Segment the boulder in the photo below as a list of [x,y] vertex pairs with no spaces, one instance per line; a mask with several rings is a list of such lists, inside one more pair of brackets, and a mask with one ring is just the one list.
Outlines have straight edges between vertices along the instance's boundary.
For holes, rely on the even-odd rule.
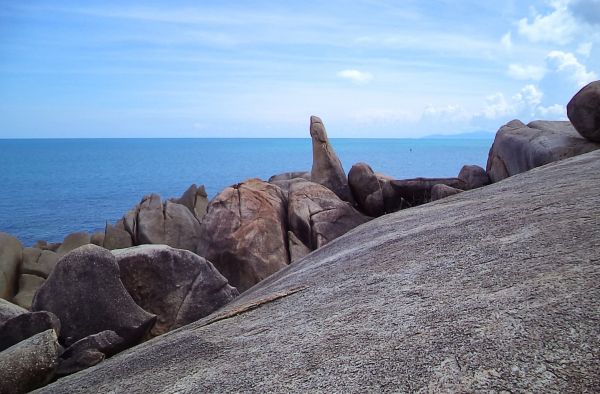
[[17,277],[22,258],[22,253],[23,247],[19,240],[9,234],[0,232],[0,298],[11,300],[15,294],[17,289]]
[[56,251],[58,255],[62,256],[71,251],[81,246],[91,243],[91,237],[89,233],[85,232],[78,232],[69,235],[65,238],[60,246]]
[[361,214],[348,203],[342,200],[334,193],[326,187],[310,181],[304,181],[292,185],[289,192],[288,201],[288,217],[289,229],[297,236],[291,241],[296,244],[301,243],[307,250],[314,250],[323,246],[334,239],[344,234],[353,228],[371,219]]
[[197,218],[183,205],[167,201],[164,203],[164,216],[165,220],[164,224],[165,240],[165,244],[176,248],[188,250],[194,252],[196,251],[200,240],[200,224]]
[[197,186],[196,184],[192,184],[183,194],[180,198],[176,199],[171,199],[171,201],[175,203],[180,204],[188,208],[193,215],[200,221],[201,221],[206,212],[208,204],[208,197],[204,185]]
[[62,329],[60,334],[61,342],[69,346],[81,338],[106,330],[113,330],[126,340],[129,345],[137,343],[153,325],[156,317],[140,308],[133,300],[120,281],[119,267],[114,256],[106,249],[91,244],[77,248],[60,259],[54,270],[37,292],[33,301],[32,309],[36,311],[45,310],[56,314],[62,323]]
[[187,250],[175,249],[165,245],[145,245],[131,248],[112,251],[119,265],[121,281],[135,302],[145,310],[158,316],[157,321],[149,333],[151,337],[160,335],[201,318],[233,300],[240,293],[229,285],[226,278],[221,275],[209,261]]
[[228,280],[230,284],[242,292],[289,264],[286,224],[286,202],[282,191],[276,186],[257,179],[252,179],[227,188],[211,201],[201,226],[201,239],[199,245],[198,254],[210,261]]
[[27,310],[17,305],[0,298],[0,327],[7,321],[15,317],[23,314],[28,312]]
[[57,340],[57,334],[52,328],[23,341],[7,349],[0,353],[0,394],[15,394],[26,393],[46,384],[52,379],[56,367],[58,363],[58,358],[61,348]]
[[567,115],[572,124],[579,134],[588,140],[600,143],[600,81],[596,81],[590,83],[581,89],[569,102],[567,106]]
[[102,247],[104,243],[105,232],[96,232],[91,236],[90,243],[97,245]]
[[385,208],[381,183],[370,166],[365,163],[358,163],[353,165],[348,175],[348,180],[350,188],[360,210],[369,216],[376,217],[385,214]]
[[287,181],[295,179],[302,178],[306,180],[310,180],[310,177],[311,173],[307,171],[296,171],[292,172],[287,172],[271,176],[267,182],[272,183],[280,181]]
[[38,240],[33,246],[33,248],[37,248],[43,250],[47,250],[51,251],[56,252],[61,245],[61,243],[49,243],[46,241],[42,240]]
[[36,275],[26,274],[21,274],[19,277],[19,290],[17,294],[13,299],[14,303],[30,311],[32,307],[32,302],[35,295],[38,289],[42,286],[46,279]]
[[387,186],[386,197],[389,201],[400,201],[400,209],[407,207],[412,207],[427,203],[431,201],[431,196],[433,185],[442,184],[456,189],[465,190],[466,186],[465,182],[457,178],[413,178],[415,179],[398,180],[388,181]]
[[457,194],[463,192],[463,190],[455,188],[442,184],[435,184],[431,189],[431,201],[435,201],[441,199]]
[[488,175],[485,170],[481,167],[476,165],[466,165],[461,168],[458,177],[458,179],[464,182],[467,190],[478,188],[490,184],[490,180]]
[[45,311],[27,313],[21,314],[5,322],[0,328],[0,352],[22,341],[46,330],[53,329],[57,334],[60,333],[61,324],[58,318],[53,313]]
[[558,121],[535,121],[526,125],[518,120],[513,120],[500,128],[496,135],[494,142],[489,153],[486,170],[492,182],[497,182],[510,176],[524,172],[539,166],[592,151],[600,148],[600,143],[591,142],[579,135],[570,122]]
[[124,349],[125,344],[125,340],[113,331],[107,330],[99,333],[91,335],[81,339],[70,346],[61,354],[56,372],[56,376],[63,376],[71,374],[93,366]]
[[138,207],[136,226],[137,227],[136,238],[138,244],[166,244],[165,229],[165,220],[162,202],[160,196],[156,194],[151,194],[143,198]]
[[133,246],[131,234],[127,231],[117,226],[114,226],[106,222],[105,230],[105,234],[103,243],[103,247],[109,250],[119,249],[123,248],[127,248]]
[[311,116],[310,121],[310,134],[312,139],[313,159],[310,181],[320,184],[333,191],[339,197],[343,200],[354,204],[354,200],[348,184],[347,178],[341,163],[329,141],[324,125],[319,117],[315,116]]
[[48,250],[42,250],[35,248],[25,248],[23,251],[23,260],[20,271],[21,274],[26,274],[35,275],[46,279],[54,268],[60,257],[58,253]]

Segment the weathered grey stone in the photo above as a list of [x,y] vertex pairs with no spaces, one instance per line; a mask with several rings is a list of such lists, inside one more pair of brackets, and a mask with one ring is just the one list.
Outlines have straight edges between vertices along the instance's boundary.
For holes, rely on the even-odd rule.
[[157,320],[148,336],[157,336],[201,318],[233,300],[239,294],[236,289],[228,285],[227,279],[220,274],[209,261],[187,250],[175,249],[165,245],[146,245],[113,251],[119,265],[121,281],[136,303],[147,311],[157,315]]
[[350,232],[268,278],[213,315],[106,360],[94,368],[64,378],[43,389],[41,393],[154,392],[230,391],[235,392],[502,392],[597,392],[600,385],[599,334],[600,264],[598,259],[600,195],[594,185],[600,184],[600,151],[545,166],[475,191],[378,218]]
[[201,221],[206,212],[208,204],[208,197],[204,185],[197,186],[196,184],[192,184],[183,194],[180,198],[176,199],[171,199],[172,202],[183,205],[188,208],[193,215],[199,220]]
[[600,81],[594,81],[582,88],[569,102],[567,106],[567,114],[569,119],[579,134],[590,141],[600,142]]
[[487,185],[491,183],[488,175],[485,170],[481,167],[476,165],[466,165],[461,168],[458,177],[458,179],[464,182],[467,190],[474,189]]
[[89,233],[85,232],[78,232],[69,235],[65,238],[60,246],[56,251],[58,255],[62,256],[71,251],[81,246],[91,243],[91,237]]
[[[433,185],[442,184],[457,189],[463,190],[467,187],[464,181],[457,178],[413,178],[415,179],[397,180],[389,181],[386,185],[387,191],[384,190],[384,195],[389,201],[400,201],[400,209],[407,207],[412,207],[427,203],[431,200],[431,196]],[[387,212],[391,212],[398,209],[392,209]]]
[[310,180],[311,173],[307,171],[296,171],[292,172],[287,172],[271,176],[267,182],[272,183],[280,181],[287,181],[295,179],[302,178],[306,180]]
[[65,376],[77,372],[95,365],[122,350],[126,345],[125,340],[113,331],[107,330],[81,339],[69,347],[61,354],[56,372],[56,376]]
[[43,240],[38,240],[33,246],[33,248],[37,248],[43,250],[47,250],[51,251],[56,252],[57,250],[61,245],[61,243],[49,243]]
[[103,247],[104,242],[105,232],[96,232],[91,236],[90,243]]
[[105,231],[105,235],[103,243],[103,247],[109,250],[126,248],[133,246],[131,234],[127,231],[118,227],[112,225],[106,222]]
[[257,179],[252,179],[227,188],[211,201],[201,226],[201,240],[199,244],[198,254],[210,261],[228,280],[230,284],[242,292],[285,266],[289,263],[286,226],[286,202],[282,191],[276,186]]
[[15,294],[17,289],[17,278],[19,269],[22,259],[22,245],[19,240],[9,234],[0,232],[0,298],[11,300]]
[[34,311],[46,310],[56,314],[62,323],[62,329],[60,334],[61,342],[68,346],[82,338],[106,330],[115,331],[131,345],[137,343],[153,325],[156,317],[140,308],[133,300],[120,281],[118,264],[114,256],[106,249],[90,244],[76,249],[61,258],[54,270],[37,292],[31,306]]
[[183,205],[166,201],[164,207],[164,234],[165,244],[176,248],[190,250],[188,251],[196,252],[200,238],[200,223],[190,210]]
[[0,325],[0,352],[20,342],[37,334],[53,328],[57,334],[60,332],[60,322],[54,313],[43,311],[28,313],[21,314],[7,321],[2,325]]
[[137,219],[136,223],[137,227],[136,239],[139,244],[166,244],[165,233],[165,220],[161,198],[156,194],[151,194],[143,198],[138,207]]
[[365,163],[358,163],[353,165],[348,175],[348,181],[351,190],[360,210],[369,216],[376,217],[385,214],[385,208],[381,183],[370,166]]
[[289,230],[295,234],[299,242],[312,250],[319,248],[353,228],[371,219],[361,214],[348,203],[343,201],[330,190],[321,185],[308,181],[294,183],[290,189],[288,199],[288,216]]
[[9,320],[15,317],[28,312],[27,310],[17,305],[7,301],[4,299],[0,298],[0,326]]
[[600,148],[600,143],[591,142],[580,136],[569,122],[557,122],[539,121],[531,122],[527,126],[518,120],[514,120],[499,128],[489,154],[486,170],[492,182],[497,182],[510,176],[527,171],[533,168],[546,164],[592,151]]
[[292,231],[288,231],[288,234],[290,261],[294,262],[300,259],[309,254],[312,250],[299,239]]
[[34,296],[38,289],[42,286],[45,281],[45,279],[39,276],[28,274],[23,274],[19,276],[19,290],[17,294],[13,299],[14,303],[28,310],[31,310]]
[[435,201],[463,192],[463,190],[455,188],[442,184],[435,184],[431,189],[431,201]]
[[329,141],[323,124],[320,118],[316,116],[311,116],[310,121],[310,134],[312,139],[313,159],[310,181],[320,184],[333,191],[339,197],[343,200],[354,204],[354,200],[348,184],[347,178],[341,163]]
[[35,248],[25,248],[23,251],[23,260],[20,271],[21,274],[28,274],[38,276],[46,279],[54,268],[60,257],[60,255],[49,250],[42,250]]
[[25,340],[7,349],[0,353],[0,394],[19,394],[28,392],[46,384],[52,379],[57,363],[60,347],[57,340],[57,336],[54,330],[50,329]]

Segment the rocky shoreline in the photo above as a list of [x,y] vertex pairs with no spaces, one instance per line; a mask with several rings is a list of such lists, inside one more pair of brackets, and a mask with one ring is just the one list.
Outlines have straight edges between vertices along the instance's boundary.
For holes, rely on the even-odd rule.
[[567,107],[570,122],[535,121],[526,125],[516,119],[501,127],[491,148],[486,169],[465,165],[456,178],[422,178],[398,180],[375,172],[367,163],[356,163],[346,174],[327,137],[323,120],[314,116],[309,120],[313,149],[312,170],[275,175],[267,181],[251,179],[227,188],[209,202],[203,186],[191,185],[180,198],[162,201],[159,195],[149,195],[114,224],[107,224],[104,233],[72,233],[60,244],[39,243],[26,249],[12,236],[0,232],[0,392],[27,392],[62,377],[98,364],[123,350],[208,316],[260,282],[305,257],[336,239],[375,218],[483,187],[547,164],[600,149],[600,81],[589,84],[574,96]]

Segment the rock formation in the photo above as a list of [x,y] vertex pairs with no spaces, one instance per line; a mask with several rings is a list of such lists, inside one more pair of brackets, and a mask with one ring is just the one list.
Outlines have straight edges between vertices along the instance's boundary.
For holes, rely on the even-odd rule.
[[107,357],[115,354],[122,350],[126,345],[125,340],[113,331],[108,330],[88,336],[79,340],[67,348],[60,356],[58,366],[56,370],[56,375],[63,376],[77,372],[95,365],[102,361]]
[[567,114],[569,119],[574,127],[580,135],[589,140],[595,142],[600,143],[600,81],[594,81],[582,88],[570,101],[567,106]]
[[442,184],[453,188],[462,190],[466,189],[466,183],[457,178],[413,178],[415,179],[397,180],[393,180],[386,183],[386,191],[384,188],[384,196],[387,206],[394,206],[396,201],[400,204],[398,209],[388,208],[388,212],[392,212],[407,207],[412,207],[424,204],[430,202],[431,198],[432,189],[434,185]]
[[348,175],[348,182],[353,195],[361,211],[369,216],[376,217],[383,215],[385,212],[385,206],[383,196],[383,192],[381,184],[371,167],[365,163],[358,163],[353,165]]
[[19,275],[19,288],[18,292],[13,299],[14,303],[30,311],[32,307],[32,302],[35,294],[42,285],[46,279],[36,275],[24,274]]
[[465,186],[467,190],[474,189],[487,185],[491,183],[488,175],[485,170],[479,166],[475,165],[464,165],[461,169],[458,175],[458,179],[464,182]]
[[463,190],[451,187],[444,184],[435,184],[431,189],[431,201],[435,201],[441,199],[457,194],[463,192]]
[[11,300],[16,293],[18,269],[22,259],[22,250],[23,248],[20,241],[8,234],[0,232],[0,298]]
[[286,225],[286,202],[282,191],[276,186],[257,179],[252,179],[227,188],[211,201],[201,226],[201,238],[199,244],[198,254],[210,261],[228,280],[230,284],[242,292],[287,265],[289,261]]
[[329,141],[323,123],[319,117],[311,116],[310,121],[310,134],[312,139],[313,157],[313,162],[310,180],[326,187],[334,192],[339,197],[343,200],[354,204],[354,200],[348,184],[347,178],[341,163]]
[[7,321],[0,326],[0,352],[22,341],[46,330],[53,329],[57,334],[60,333],[61,324],[57,317],[52,313],[45,311],[21,314]]
[[13,318],[22,314],[27,313],[27,310],[17,305],[0,298],[0,327],[7,321]]
[[201,221],[206,212],[208,204],[208,197],[204,185],[197,186],[196,184],[192,184],[183,194],[179,199],[172,199],[172,202],[183,205],[188,208],[193,215],[200,221]]

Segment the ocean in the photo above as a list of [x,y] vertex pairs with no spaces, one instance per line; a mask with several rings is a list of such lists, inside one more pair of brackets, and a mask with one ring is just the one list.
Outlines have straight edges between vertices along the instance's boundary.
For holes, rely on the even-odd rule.
[[[149,193],[158,193],[164,198],[180,196],[192,183],[204,184],[210,199],[227,186],[255,177],[267,180],[271,175],[291,171],[310,170],[312,163],[311,139],[28,139],[0,140],[0,232],[12,233],[28,247],[37,241],[60,242],[68,234],[78,231],[102,231],[107,221],[113,223]],[[347,173],[355,162],[366,162],[377,172],[385,173],[399,179],[419,177],[455,177],[464,163],[485,166],[492,139],[437,139],[330,139]]]

